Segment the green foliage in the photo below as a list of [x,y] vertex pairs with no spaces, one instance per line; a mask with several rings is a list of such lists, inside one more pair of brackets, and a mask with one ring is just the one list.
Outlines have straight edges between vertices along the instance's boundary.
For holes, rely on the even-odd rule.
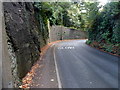
[[34,5],[35,11],[35,15],[37,16],[35,16],[37,20],[39,25],[38,24],[40,31],[41,35],[40,35],[43,40],[42,44],[43,43],[46,44],[46,40],[47,40],[49,36],[47,35],[49,35],[48,30],[48,23],[49,25],[48,20],[51,16],[52,14],[52,9],[49,3],[47,2],[38,2],[40,3],[36,2]]
[[87,45],[88,43],[88,45],[92,43],[92,41],[91,40],[87,40],[86,43]]
[[47,33],[45,37],[45,33],[48,32],[48,20],[50,21],[50,25],[63,25],[67,27],[78,29],[82,29],[83,30],[88,31],[89,35],[89,39],[88,43],[91,41],[96,41],[100,42],[104,41],[108,43],[120,43],[120,8],[120,2],[111,2],[107,4],[103,7],[103,10],[100,10],[100,7],[98,2],[91,3],[89,2],[76,3],[72,2],[37,2],[36,1],[35,6],[38,10],[39,11],[37,17],[39,22],[42,28],[41,27],[42,33],[43,33],[45,38],[49,35]]
[[112,52],[112,45],[108,46],[106,46],[106,51],[111,52]]
[[101,35],[102,37],[102,39],[107,40],[109,35],[110,35],[109,31],[106,32]]
[[89,31],[89,39],[92,40],[100,41],[104,40],[108,42],[115,43],[120,43],[120,7],[119,9],[120,5],[120,2],[112,2],[107,4],[106,4],[101,12],[99,12],[99,14],[95,18],[90,25],[89,29],[88,33]]
[[80,4],[72,2],[41,2],[37,3],[36,1],[35,6],[35,7],[39,9],[40,13],[40,14],[44,19],[45,20],[46,18],[49,19],[50,23],[50,25],[63,25],[67,27],[73,27],[78,29],[82,28],[80,29],[84,29],[85,21],[82,17],[81,13],[81,9],[79,8],[81,8]]
[[120,43],[120,19],[115,21],[117,22],[116,23],[114,27],[113,26],[113,31],[112,40],[111,40],[113,43],[118,42],[116,43]]

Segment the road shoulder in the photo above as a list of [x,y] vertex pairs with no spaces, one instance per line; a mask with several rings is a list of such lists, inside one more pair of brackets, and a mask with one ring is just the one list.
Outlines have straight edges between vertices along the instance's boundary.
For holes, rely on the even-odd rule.
[[54,60],[53,53],[50,52],[53,52],[53,47],[52,47],[48,49],[42,59],[43,60],[39,60],[38,63],[40,65],[36,70],[35,74],[33,78],[31,88],[58,88],[57,77],[55,64]]

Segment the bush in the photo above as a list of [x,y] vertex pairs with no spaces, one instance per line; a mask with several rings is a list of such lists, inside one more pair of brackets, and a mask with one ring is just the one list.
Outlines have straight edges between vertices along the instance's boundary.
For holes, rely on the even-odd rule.
[[92,42],[93,41],[88,40],[87,39],[86,44],[90,45]]

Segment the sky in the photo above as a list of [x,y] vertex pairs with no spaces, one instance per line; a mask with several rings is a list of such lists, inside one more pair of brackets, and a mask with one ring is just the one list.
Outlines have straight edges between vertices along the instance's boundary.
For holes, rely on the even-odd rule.
[[99,4],[104,6],[108,1],[109,0],[107,0],[97,0],[101,3]]

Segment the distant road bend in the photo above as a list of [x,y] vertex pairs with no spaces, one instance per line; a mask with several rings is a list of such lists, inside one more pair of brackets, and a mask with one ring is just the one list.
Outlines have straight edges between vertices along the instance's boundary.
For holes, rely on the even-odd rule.
[[61,84],[63,88],[118,88],[118,60],[120,60],[120,58],[115,56],[113,56],[104,52],[102,52],[87,45],[85,43],[86,40],[73,40],[69,41],[65,41],[54,44],[51,48],[53,48],[53,54],[55,61],[56,62],[58,71]]

